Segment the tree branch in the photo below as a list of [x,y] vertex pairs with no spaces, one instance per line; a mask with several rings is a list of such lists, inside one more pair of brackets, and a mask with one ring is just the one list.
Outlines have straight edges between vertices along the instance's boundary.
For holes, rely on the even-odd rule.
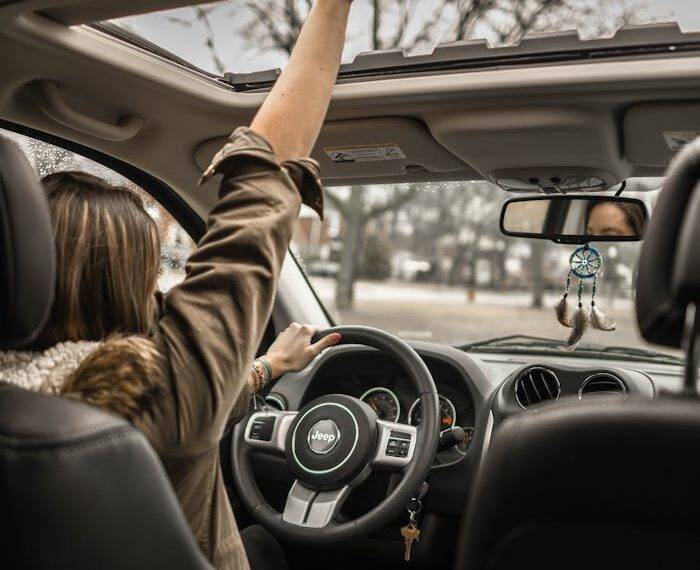
[[471,34],[474,24],[488,12],[495,8],[496,0],[472,0],[468,8],[462,5],[458,8],[458,16],[453,35],[454,39],[459,40],[467,39]]
[[434,31],[442,19],[442,13],[446,6],[453,4],[456,0],[441,0],[434,10],[430,18],[425,21],[423,25],[415,35],[411,39],[408,43],[413,47],[419,46],[427,42],[435,39],[435,35]]
[[399,208],[411,200],[416,194],[416,188],[412,186],[404,192],[399,192],[386,202],[380,205],[371,207],[364,213],[363,217],[365,221],[376,218],[391,210]]
[[338,210],[344,219],[348,219],[349,213],[348,204],[333,192],[330,188],[325,188],[325,196],[328,201],[332,204],[334,208]]
[[296,36],[298,35],[302,27],[303,23],[297,11],[295,0],[285,0],[284,13],[289,23],[290,33]]
[[389,41],[387,47],[395,48],[396,47],[403,47],[402,44],[409,26],[411,15],[413,12],[413,0],[396,0],[398,5],[397,7],[399,11],[399,19],[396,32],[393,37]]
[[205,31],[205,43],[215,68],[219,74],[225,73],[226,67],[218,53],[216,47],[214,31],[209,18],[209,14],[208,10],[202,7],[195,7],[194,10],[196,19],[203,24]]
[[525,35],[535,29],[537,23],[541,16],[553,9],[563,7],[565,1],[561,0],[540,0],[541,4],[532,10],[530,14],[526,14],[525,11],[520,4],[516,2],[513,9],[512,16],[514,20],[514,24],[509,31],[504,34],[501,42],[508,43],[512,43],[517,41]]
[[247,0],[245,4],[253,13],[257,17],[258,21],[264,28],[269,36],[275,47],[284,51],[290,55],[294,45],[294,38],[290,39],[290,34],[288,30],[284,30],[279,27],[279,23],[273,16],[273,7],[270,3],[262,4],[255,0]]
[[373,9],[372,18],[371,41],[373,50],[377,50],[382,49],[382,42],[379,33],[380,25],[381,27],[382,11],[381,0],[372,0],[371,4]]

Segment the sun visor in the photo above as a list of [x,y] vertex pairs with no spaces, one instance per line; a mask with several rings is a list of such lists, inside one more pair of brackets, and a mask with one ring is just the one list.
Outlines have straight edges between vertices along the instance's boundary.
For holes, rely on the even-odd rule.
[[[312,155],[320,163],[324,182],[338,183],[344,181],[371,180],[392,181],[413,180],[422,173],[439,175],[467,171],[472,172],[468,166],[437,143],[428,130],[420,121],[404,118],[377,118],[331,122],[324,125]],[[195,151],[195,163],[203,170],[227,139],[222,137],[203,142]]]
[[635,105],[627,110],[624,117],[624,137],[626,160],[637,167],[650,167],[665,168],[670,160],[684,145],[700,136],[700,102],[691,102],[648,103]]
[[631,168],[621,157],[615,123],[610,114],[582,108],[530,107],[519,106],[511,108],[477,109],[462,112],[431,115],[426,120],[436,140],[446,148],[492,181],[509,180],[536,181],[534,188],[552,186],[561,180],[596,176],[611,187],[630,176]]

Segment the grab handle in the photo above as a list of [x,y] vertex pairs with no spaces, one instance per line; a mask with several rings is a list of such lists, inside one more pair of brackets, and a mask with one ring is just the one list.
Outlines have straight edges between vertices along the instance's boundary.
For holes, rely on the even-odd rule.
[[121,142],[131,139],[139,132],[146,121],[141,117],[133,116],[122,116],[116,125],[85,115],[71,108],[64,100],[56,83],[50,80],[39,80],[37,83],[40,94],[39,105],[46,114],[60,124],[106,141]]

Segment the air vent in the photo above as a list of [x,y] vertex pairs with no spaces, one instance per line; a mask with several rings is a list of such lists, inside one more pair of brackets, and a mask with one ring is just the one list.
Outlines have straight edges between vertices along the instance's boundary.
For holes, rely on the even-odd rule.
[[613,374],[604,372],[594,374],[585,379],[581,385],[579,391],[579,398],[594,396],[625,395],[628,391],[626,386],[622,380]]
[[558,379],[554,372],[546,368],[540,367],[532,367],[521,372],[515,382],[515,397],[521,407],[525,408],[546,401],[556,401],[559,397],[561,390],[560,384]]

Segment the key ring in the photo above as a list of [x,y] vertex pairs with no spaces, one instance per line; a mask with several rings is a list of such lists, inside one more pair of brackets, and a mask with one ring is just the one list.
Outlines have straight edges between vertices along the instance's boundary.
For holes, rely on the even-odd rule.
[[415,525],[416,521],[418,515],[422,509],[422,504],[420,500],[416,498],[412,498],[407,506],[407,510],[409,514],[409,519],[410,523]]

